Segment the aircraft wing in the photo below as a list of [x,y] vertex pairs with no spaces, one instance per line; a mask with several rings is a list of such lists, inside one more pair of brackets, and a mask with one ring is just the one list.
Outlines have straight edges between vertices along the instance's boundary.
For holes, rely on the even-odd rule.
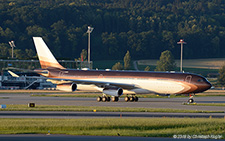
[[47,79],[60,81],[65,82],[65,81],[77,83],[76,84],[94,85],[96,85],[97,87],[104,88],[119,87],[123,89],[131,90],[132,89],[138,88],[140,87],[136,86],[133,84],[118,83],[112,82],[100,81],[84,80],[70,79],[54,78],[47,78]]

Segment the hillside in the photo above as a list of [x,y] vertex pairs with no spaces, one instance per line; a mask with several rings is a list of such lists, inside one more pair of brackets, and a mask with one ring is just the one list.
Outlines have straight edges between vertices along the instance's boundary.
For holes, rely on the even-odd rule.
[[225,57],[225,48],[223,44],[225,37],[225,2],[222,0],[170,0],[168,1],[162,0],[70,0],[0,0],[0,58],[6,58],[10,56],[10,48],[8,41],[14,40],[16,45],[15,56],[20,59],[26,59],[33,58],[36,54],[32,40],[32,36],[42,36],[57,58],[61,58],[70,59],[79,58],[82,49],[87,49],[87,35],[86,33],[88,24],[95,28],[91,36],[91,40],[92,60],[109,60],[122,59],[128,49],[130,51],[132,59],[136,60],[141,59],[158,59],[162,51],[167,50],[171,50],[174,56],[178,59],[180,55],[180,49],[176,42],[182,37],[187,43],[184,48],[184,58],[188,59],[199,58],[221,58]]

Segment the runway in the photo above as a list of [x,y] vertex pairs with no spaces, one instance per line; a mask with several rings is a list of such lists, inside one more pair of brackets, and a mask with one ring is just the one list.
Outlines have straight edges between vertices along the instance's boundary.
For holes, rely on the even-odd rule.
[[[196,110],[205,111],[203,110],[212,111],[225,111],[225,107],[223,106],[207,106],[187,105],[183,105],[183,103],[187,102],[188,97],[176,98],[139,98],[139,102],[125,102],[123,98],[122,98],[117,102],[97,102],[95,98],[73,97],[39,97],[31,96],[31,94],[0,94],[0,104],[21,104],[25,105],[29,103],[33,102],[37,105],[58,105],[89,106],[111,107],[131,107],[135,108],[139,107],[140,108],[166,108],[173,109],[192,110]],[[225,103],[225,96],[211,96],[207,97],[195,97],[195,102],[200,103]]]
[[225,118],[225,114],[223,113],[169,113],[149,112],[63,112],[42,111],[1,111],[0,114],[0,118],[67,118],[71,119],[78,118],[149,118],[160,117],[169,118],[167,117],[174,118]]
[[[26,135],[0,135],[0,139],[4,141],[31,141],[29,140],[36,141],[65,141],[63,140],[70,141],[106,141],[104,140],[111,141],[147,141],[151,140],[158,141],[167,141],[174,140],[173,138],[169,138],[153,137],[133,137],[115,136],[80,136],[62,135],[42,135],[37,134],[33,135],[29,135],[25,134]],[[189,139],[181,139],[184,140],[191,140]]]

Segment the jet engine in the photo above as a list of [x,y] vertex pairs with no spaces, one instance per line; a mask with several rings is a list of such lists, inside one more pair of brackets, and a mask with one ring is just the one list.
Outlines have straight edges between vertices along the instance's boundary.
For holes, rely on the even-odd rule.
[[73,83],[62,83],[64,84],[59,84],[55,87],[59,90],[68,92],[72,92],[77,90],[77,84]]
[[123,93],[123,89],[119,88],[104,88],[103,91],[103,93],[109,95],[118,97],[122,95]]

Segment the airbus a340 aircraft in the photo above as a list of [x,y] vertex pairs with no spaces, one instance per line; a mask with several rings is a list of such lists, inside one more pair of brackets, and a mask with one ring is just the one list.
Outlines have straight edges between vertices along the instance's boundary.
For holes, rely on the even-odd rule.
[[[164,72],[151,72],[129,71],[112,71],[90,70],[83,70],[67,69],[60,65],[55,58],[41,37],[33,37],[34,42],[42,69],[36,69],[35,71],[51,80],[52,82],[57,84],[57,88],[60,90],[69,91],[76,91],[77,89],[88,88],[95,88],[103,92],[103,96],[97,98],[97,101],[118,101],[124,90],[133,92],[136,94],[145,94],[149,93],[162,94],[193,94],[202,92],[208,90],[211,86],[210,82],[205,78],[199,75],[188,73]],[[133,95],[131,96],[126,96],[124,101],[138,101],[138,97]],[[194,100],[190,97],[189,101],[191,104]],[[111,95],[111,99],[109,96],[106,95]]]

